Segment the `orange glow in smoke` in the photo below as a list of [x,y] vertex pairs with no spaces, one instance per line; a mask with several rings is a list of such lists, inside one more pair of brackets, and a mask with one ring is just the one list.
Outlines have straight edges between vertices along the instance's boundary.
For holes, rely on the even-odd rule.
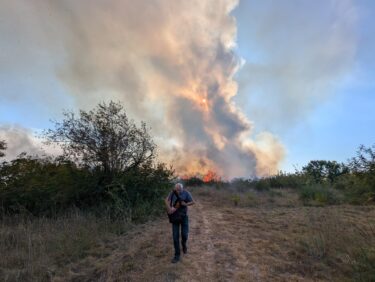
[[206,183],[208,182],[215,181],[219,181],[222,179],[213,171],[209,170],[204,176],[202,180],[204,180],[202,181]]

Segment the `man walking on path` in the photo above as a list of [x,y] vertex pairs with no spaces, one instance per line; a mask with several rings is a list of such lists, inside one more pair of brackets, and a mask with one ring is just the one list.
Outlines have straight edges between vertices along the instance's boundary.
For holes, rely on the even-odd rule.
[[183,253],[186,254],[187,252],[187,244],[189,228],[189,222],[188,218],[187,207],[194,204],[193,198],[189,192],[184,190],[182,183],[177,183],[172,191],[165,200],[166,207],[169,214],[177,212],[181,214],[181,221],[176,223],[172,223],[172,228],[173,240],[175,252],[174,258],[172,259],[172,263],[178,262],[180,258],[180,228],[181,230],[181,242]]

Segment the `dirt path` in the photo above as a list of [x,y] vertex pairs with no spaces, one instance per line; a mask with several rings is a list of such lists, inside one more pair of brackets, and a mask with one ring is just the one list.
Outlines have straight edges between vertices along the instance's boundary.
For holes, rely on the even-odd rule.
[[[184,281],[287,281],[293,280],[298,281],[304,279],[288,275],[288,278],[275,274],[272,266],[276,264],[272,261],[277,252],[272,252],[272,238],[267,238],[267,235],[275,222],[267,222],[265,215],[260,210],[221,208],[204,206],[198,202],[198,203],[191,212],[191,217],[192,227],[190,233],[190,241],[191,251],[188,256],[184,259],[183,264],[187,264],[189,271],[184,271],[180,278]],[[189,279],[184,280],[185,274]],[[270,225],[268,229],[265,225]]]
[[310,269],[303,269],[304,262],[299,262],[294,253],[297,244],[296,239],[293,235],[304,229],[306,218],[306,210],[299,208],[275,208],[271,209],[253,208],[216,207],[205,205],[206,201],[202,201],[198,198],[195,206],[189,208],[190,228],[188,247],[188,254],[182,256],[182,260],[177,264],[172,264],[173,250],[171,227],[166,217],[137,227],[126,235],[113,242],[103,243],[93,254],[74,266],[68,266],[68,276],[58,278],[54,281],[189,281],[308,281],[335,280],[330,278],[322,279],[319,274],[310,273],[306,276]]

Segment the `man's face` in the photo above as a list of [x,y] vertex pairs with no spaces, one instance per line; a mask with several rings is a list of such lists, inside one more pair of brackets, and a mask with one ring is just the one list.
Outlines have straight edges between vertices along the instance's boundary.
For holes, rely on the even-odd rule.
[[175,188],[174,188],[177,193],[180,194],[182,191],[182,189],[180,185],[175,185]]

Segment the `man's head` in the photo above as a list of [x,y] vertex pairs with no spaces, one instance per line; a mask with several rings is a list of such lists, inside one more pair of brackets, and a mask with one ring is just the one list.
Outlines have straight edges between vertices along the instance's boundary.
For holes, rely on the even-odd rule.
[[174,189],[179,195],[183,190],[183,184],[179,183],[176,183],[174,187]]

